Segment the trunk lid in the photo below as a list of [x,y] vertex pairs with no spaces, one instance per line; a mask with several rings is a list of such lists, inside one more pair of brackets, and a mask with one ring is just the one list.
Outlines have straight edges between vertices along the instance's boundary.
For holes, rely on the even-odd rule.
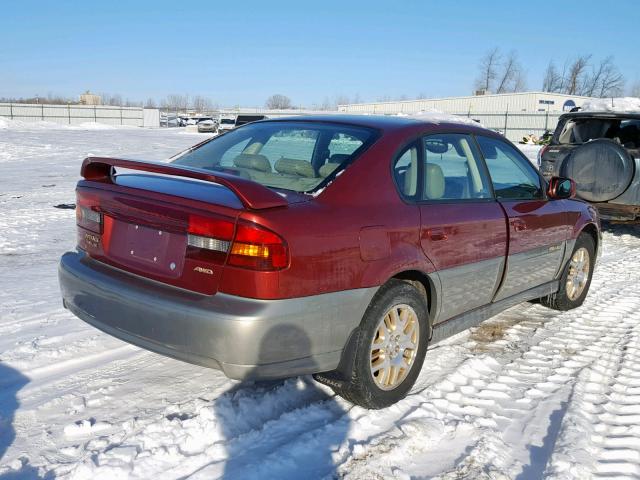
[[[207,295],[216,294],[233,239],[239,215],[244,211],[283,207],[289,204],[284,197],[254,182],[247,185],[247,180],[215,175],[169,165],[107,159],[96,162],[86,159],[82,172],[85,179],[80,181],[77,188],[78,243],[93,259],[146,278]],[[161,174],[140,173],[133,170],[140,170]]]

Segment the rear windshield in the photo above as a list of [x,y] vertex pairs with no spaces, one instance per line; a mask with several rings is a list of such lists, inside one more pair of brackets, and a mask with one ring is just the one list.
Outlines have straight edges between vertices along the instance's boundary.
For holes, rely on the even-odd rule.
[[603,138],[611,139],[627,148],[640,148],[640,120],[634,119],[594,118],[571,118],[567,120],[559,134],[557,140],[558,144],[581,144],[593,140]]
[[250,124],[214,138],[200,147],[177,158],[173,163],[197,168],[224,172],[247,178],[270,188],[290,190],[298,192],[311,192],[320,187],[350,162],[374,140],[374,131],[365,128],[334,124],[303,122],[290,122],[277,121]]
[[230,119],[224,118],[225,119],[221,119],[220,122],[222,124],[235,124],[235,120],[234,119]]

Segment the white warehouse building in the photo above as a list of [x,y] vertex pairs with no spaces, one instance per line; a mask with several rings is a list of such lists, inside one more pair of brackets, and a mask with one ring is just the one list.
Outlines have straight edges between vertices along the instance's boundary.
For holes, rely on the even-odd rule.
[[542,92],[524,92],[504,94],[488,94],[471,96],[387,102],[379,102],[339,105],[338,110],[343,113],[392,115],[417,113],[423,111],[435,111],[468,117],[491,129],[498,131],[514,142],[522,140],[525,135],[542,136],[545,132],[554,130],[562,113],[570,111],[573,107],[579,107],[592,98],[588,97]]
[[575,107],[580,107],[586,101],[592,99],[588,97],[544,92],[522,92],[520,93],[491,94],[433,99],[424,99],[339,105],[337,110],[347,113],[391,114],[406,113],[416,113],[422,111],[437,110],[445,113],[471,115],[475,113],[536,112],[566,112]]

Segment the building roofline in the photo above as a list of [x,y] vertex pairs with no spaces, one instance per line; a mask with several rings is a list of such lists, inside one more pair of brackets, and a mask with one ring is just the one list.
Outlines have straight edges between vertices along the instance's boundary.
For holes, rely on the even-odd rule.
[[405,104],[429,101],[458,100],[465,99],[485,98],[492,97],[492,98],[499,97],[526,95],[537,94],[535,95],[556,96],[580,99],[593,99],[597,97],[582,96],[578,95],[572,95],[552,92],[532,91],[528,91],[526,92],[520,92],[479,95],[457,96],[433,98],[427,98],[408,100],[395,100],[375,102],[367,102],[343,104],[339,104],[337,108],[358,105],[374,105],[397,104],[401,103]]

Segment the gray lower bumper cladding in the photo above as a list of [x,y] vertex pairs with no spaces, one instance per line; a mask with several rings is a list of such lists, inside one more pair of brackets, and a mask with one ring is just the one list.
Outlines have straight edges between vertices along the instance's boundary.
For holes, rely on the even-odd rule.
[[111,335],[143,348],[191,363],[222,370],[228,377],[238,379],[256,379],[279,378],[328,371],[336,368],[351,331],[357,327],[377,288],[368,288],[283,300],[260,300],[232,296],[220,293],[209,297],[175,288],[112,268],[91,259],[81,252],[67,252],[62,258],[59,267],[59,280],[65,306],[82,320]]

